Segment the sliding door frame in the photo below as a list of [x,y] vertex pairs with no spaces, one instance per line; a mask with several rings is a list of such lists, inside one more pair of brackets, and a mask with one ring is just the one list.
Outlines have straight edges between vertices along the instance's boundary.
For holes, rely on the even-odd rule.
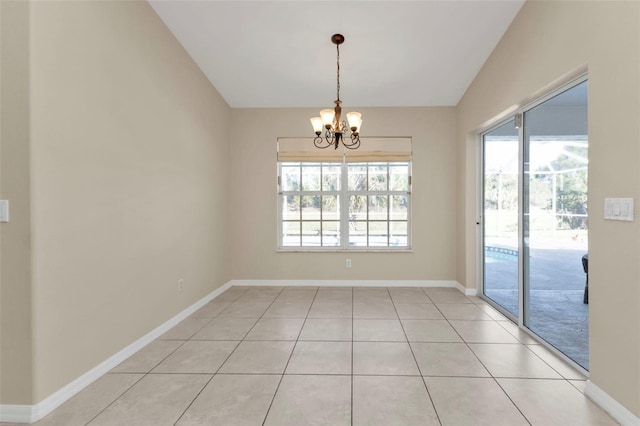
[[[526,312],[524,299],[525,283],[524,259],[526,247],[524,243],[524,127],[524,113],[544,103],[558,95],[588,80],[588,73],[584,72],[576,77],[557,86],[543,95],[495,121],[477,133],[476,202],[476,239],[477,288],[478,296],[512,321],[517,324],[519,328],[587,377],[589,377],[589,371],[584,368],[525,326],[524,317],[529,314]],[[484,294],[484,231],[485,227],[484,208],[484,191],[485,159],[484,136],[512,120],[519,124],[518,133],[518,229],[518,310],[519,314],[517,318],[497,303]]]
[[[478,286],[478,294],[483,300],[487,301],[497,310],[511,320],[521,326],[521,315],[516,316],[488,297],[484,294],[485,274],[484,262],[485,256],[484,250],[485,234],[485,221],[484,214],[485,192],[485,144],[484,139],[487,134],[506,124],[511,121],[518,115],[514,113],[503,118],[481,132],[478,133],[477,166],[478,173],[477,184],[477,221],[476,219],[478,241],[477,260]],[[518,196],[518,292],[518,311],[520,314],[522,307],[522,243],[523,239],[521,222],[522,206],[522,197]],[[521,194],[523,186],[522,175],[522,159],[523,127],[518,128],[518,194]]]

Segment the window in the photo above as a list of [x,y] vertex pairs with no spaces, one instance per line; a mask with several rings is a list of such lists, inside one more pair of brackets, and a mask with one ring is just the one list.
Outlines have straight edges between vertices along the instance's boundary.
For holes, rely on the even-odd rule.
[[[310,140],[280,140],[278,153],[279,211],[279,248],[284,249],[334,250],[349,249],[410,249],[410,139],[403,139],[404,144],[394,144],[389,141],[363,143],[359,150],[348,152],[316,150]],[[391,144],[393,151],[374,148]],[[313,150],[299,150],[310,146]]]
[[346,166],[348,186],[349,246],[360,247],[408,247],[409,167],[409,162],[402,162],[394,163],[366,162],[364,163],[350,163]]
[[281,242],[281,247],[337,247],[341,246],[340,227],[340,198],[341,168],[339,164],[330,163],[285,162],[280,164],[281,188],[280,201],[281,205],[281,221],[282,225]]

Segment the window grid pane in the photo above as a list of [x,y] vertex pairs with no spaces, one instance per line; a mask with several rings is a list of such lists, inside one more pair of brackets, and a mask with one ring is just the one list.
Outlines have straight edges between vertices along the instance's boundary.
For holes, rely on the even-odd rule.
[[367,166],[368,183],[367,187],[369,191],[388,191],[388,163],[368,163]]
[[409,163],[378,163],[355,163],[349,164],[347,169],[349,186],[349,225],[348,246],[355,247],[408,247]]
[[289,247],[299,247],[301,244],[301,222],[298,221],[294,222],[288,221],[284,221],[282,228],[283,235],[282,236],[282,245]]
[[[322,248],[409,248],[409,207],[410,203],[409,182],[410,166],[408,162],[334,163],[297,163],[281,162],[280,166],[281,186],[281,247]],[[343,177],[346,188],[341,192]],[[342,217],[341,210],[346,209]]]
[[283,179],[282,184],[282,189],[285,191],[298,191],[300,188],[300,180],[301,180],[299,163],[288,163],[287,165],[283,165],[281,175]]

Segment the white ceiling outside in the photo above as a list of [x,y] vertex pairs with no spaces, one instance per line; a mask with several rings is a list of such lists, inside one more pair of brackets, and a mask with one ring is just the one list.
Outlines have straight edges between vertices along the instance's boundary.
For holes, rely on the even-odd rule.
[[341,96],[344,108],[363,107],[415,106],[449,106],[456,105],[518,12],[525,0],[418,1],[236,1],[149,0],[151,5],[231,107],[332,107],[336,93],[336,50],[330,39],[335,32],[345,35],[345,42],[341,47]]

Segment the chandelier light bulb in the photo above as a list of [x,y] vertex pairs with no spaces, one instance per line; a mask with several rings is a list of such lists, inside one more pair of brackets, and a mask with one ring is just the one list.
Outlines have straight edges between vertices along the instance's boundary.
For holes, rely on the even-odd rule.
[[325,127],[331,127],[333,124],[335,117],[335,111],[331,109],[324,109],[320,111],[320,115],[322,119],[322,121]]
[[323,122],[321,117],[314,117],[310,119],[310,120],[315,133],[319,136],[322,132],[324,125],[323,127]]
[[362,121],[361,117],[361,113],[357,112],[351,112],[347,113],[347,118],[351,131],[355,133],[359,133]]

